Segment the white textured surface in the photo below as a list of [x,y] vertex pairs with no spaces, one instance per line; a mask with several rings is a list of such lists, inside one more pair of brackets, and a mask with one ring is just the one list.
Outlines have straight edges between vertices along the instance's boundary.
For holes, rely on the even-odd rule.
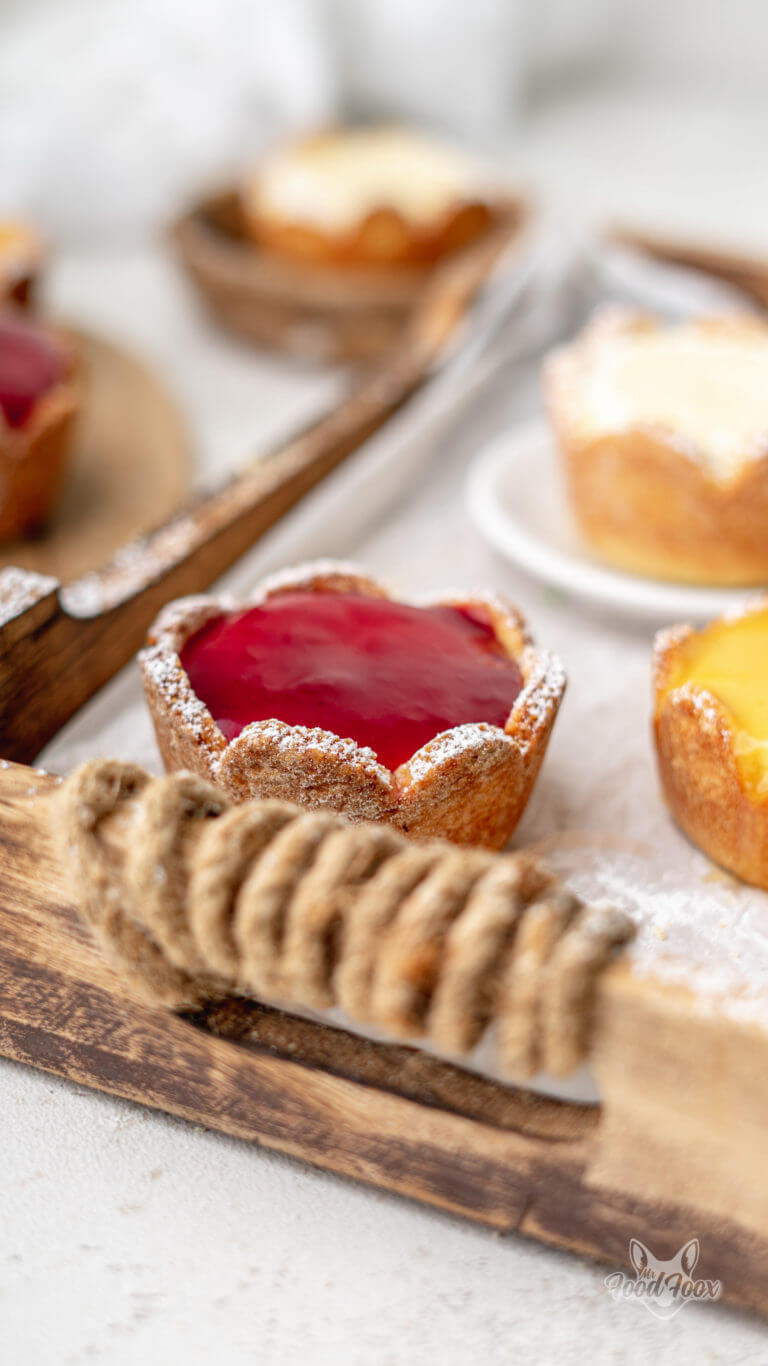
[[658,1323],[637,1304],[613,1304],[602,1286],[602,1270],[520,1239],[504,1238],[220,1137],[6,1064],[2,1067],[3,1229],[0,1253],[0,1359],[9,1366],[139,1366],[198,1366],[228,1362],[233,1366],[372,1366],[446,1366],[595,1363],[737,1363],[754,1366],[765,1361],[765,1329],[733,1315],[691,1307],[670,1323]]

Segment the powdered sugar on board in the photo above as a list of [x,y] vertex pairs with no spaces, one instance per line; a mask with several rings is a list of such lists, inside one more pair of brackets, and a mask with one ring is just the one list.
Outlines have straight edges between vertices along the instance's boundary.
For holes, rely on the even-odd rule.
[[436,764],[449,762],[472,750],[481,751],[487,744],[490,727],[482,723],[468,723],[443,732],[430,741],[426,747],[426,754],[423,749],[407,763],[411,782],[418,782],[430,777],[433,773]]
[[8,622],[57,589],[58,583],[56,579],[17,567],[9,566],[0,571],[0,625]]
[[[674,850],[668,867],[662,863],[663,848],[604,839],[576,831],[543,842],[543,852],[574,888],[588,899],[602,897],[631,913],[640,923],[639,933],[629,952],[636,973],[688,987],[734,1017],[768,1020],[768,905],[765,893],[745,887],[686,843],[683,850]],[[669,845],[684,838],[672,829]]]

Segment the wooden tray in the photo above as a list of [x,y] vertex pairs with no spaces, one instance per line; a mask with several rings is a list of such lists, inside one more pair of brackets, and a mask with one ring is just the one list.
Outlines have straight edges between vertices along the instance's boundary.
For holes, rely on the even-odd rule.
[[95,947],[72,906],[48,836],[48,805],[57,780],[22,766],[8,765],[0,771],[0,843],[5,873],[0,888],[0,1051],[3,1055],[458,1214],[499,1230],[514,1231],[618,1265],[626,1265],[628,1240],[637,1236],[660,1257],[671,1257],[694,1233],[705,1252],[696,1275],[721,1280],[725,1298],[735,1304],[768,1313],[768,1185],[764,1148],[768,1109],[764,1080],[768,1059],[767,1036],[710,1016],[679,991],[635,980],[621,963],[605,973],[600,987],[595,1068],[602,1096],[601,1108],[567,1103],[497,1084],[411,1049],[368,1041],[252,1003],[231,1001],[187,1019],[130,999]]
[[[555,1101],[478,1077],[414,1050],[369,1041],[251,1003],[228,1002],[194,1018],[176,1017],[133,1001],[96,951],[70,902],[67,883],[49,842],[49,803],[56,779],[6,761],[0,767],[0,835],[4,873],[0,886],[0,1050],[5,1056],[235,1135],[503,1230],[510,1230],[624,1266],[630,1237],[641,1238],[661,1257],[670,1257],[694,1235],[702,1240],[701,1276],[720,1279],[729,1302],[768,1313],[768,1171],[766,1167],[768,1030],[748,1017],[719,1013],[703,998],[619,961],[601,977],[591,1059],[601,1098],[600,1107]],[[133,652],[160,601],[205,585],[415,392],[493,263],[491,252],[444,282],[397,354],[335,412],[232,483],[198,503],[104,572],[63,592],[55,582],[9,570],[0,576],[0,750],[29,761],[85,698]]]
[[65,583],[99,566],[120,546],[131,541],[170,516],[180,506],[187,490],[189,471],[189,441],[176,405],[150,371],[130,354],[95,335],[70,329],[83,360],[85,391],[83,409],[75,437],[74,454],[60,503],[45,533],[30,540],[3,543],[0,547],[0,566],[15,565],[53,575]]

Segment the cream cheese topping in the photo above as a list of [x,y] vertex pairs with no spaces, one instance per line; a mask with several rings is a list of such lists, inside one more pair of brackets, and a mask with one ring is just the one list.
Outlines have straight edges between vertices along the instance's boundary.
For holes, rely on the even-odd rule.
[[418,223],[438,218],[456,203],[480,197],[488,199],[488,179],[471,159],[447,145],[401,128],[360,128],[322,135],[275,152],[264,161],[250,192],[251,202],[259,212],[333,231],[343,231],[357,225],[376,209],[394,209],[409,222]]
[[664,435],[705,462],[716,477],[726,480],[749,459],[768,450],[768,331],[751,324],[740,334],[735,327],[722,328],[691,324],[665,329],[650,328],[611,334],[594,350],[584,376],[582,411],[585,422],[598,435],[640,426],[663,429]]

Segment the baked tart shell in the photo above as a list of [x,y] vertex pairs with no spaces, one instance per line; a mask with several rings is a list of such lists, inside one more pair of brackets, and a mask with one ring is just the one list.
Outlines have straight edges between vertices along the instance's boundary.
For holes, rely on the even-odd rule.
[[442,599],[443,606],[482,605],[501,644],[519,666],[524,682],[504,728],[483,722],[459,726],[436,736],[393,772],[380,763],[372,751],[331,732],[267,719],[251,723],[228,743],[204,703],[195,694],[179,658],[185,643],[207,620],[255,605],[280,592],[295,590],[389,596],[381,586],[355,568],[332,564],[301,567],[268,580],[245,602],[210,595],[184,599],[165,608],[150,631],[148,647],[140,656],[144,686],[164,764],[169,771],[187,769],[214,781],[238,802],[256,797],[281,799],[312,807],[336,810],[352,819],[386,821],[416,838],[441,836],[457,843],[499,848],[509,839],[523,812],[539,770],[565,687],[565,675],[557,658],[534,648],[520,614],[493,598]]
[[408,222],[396,208],[382,208],[369,212],[354,228],[332,232],[307,224],[296,223],[273,214],[260,214],[244,205],[243,221],[246,234],[262,249],[290,261],[333,269],[429,268],[450,253],[464,247],[490,228],[495,216],[493,205],[477,200],[461,200],[449,205],[437,218],[418,225]]
[[[610,316],[596,319],[576,342],[553,353],[544,365],[543,380],[547,410],[562,459],[570,505],[584,537],[601,559],[628,572],[670,581],[727,585],[763,585],[768,577],[768,447],[745,460],[728,479],[715,478],[690,449],[667,438],[657,426],[640,424],[597,435],[589,435],[579,417],[579,352],[604,335],[654,327],[652,320],[633,316],[623,321]],[[738,327],[738,321],[711,319],[698,325],[709,330]]]
[[691,682],[671,688],[675,675],[675,664],[681,647],[695,634],[692,626],[675,626],[659,633],[654,644],[653,677],[655,700],[653,724],[659,775],[665,799],[678,826],[706,855],[745,881],[768,890],[768,791],[763,796],[747,784],[737,762],[735,728],[729,712],[710,691]]
[[36,534],[48,522],[58,499],[72,444],[73,435],[81,404],[80,362],[70,337],[50,329],[65,356],[65,373],[62,379],[38,400],[29,418],[21,428],[11,429],[0,424],[0,541]]

